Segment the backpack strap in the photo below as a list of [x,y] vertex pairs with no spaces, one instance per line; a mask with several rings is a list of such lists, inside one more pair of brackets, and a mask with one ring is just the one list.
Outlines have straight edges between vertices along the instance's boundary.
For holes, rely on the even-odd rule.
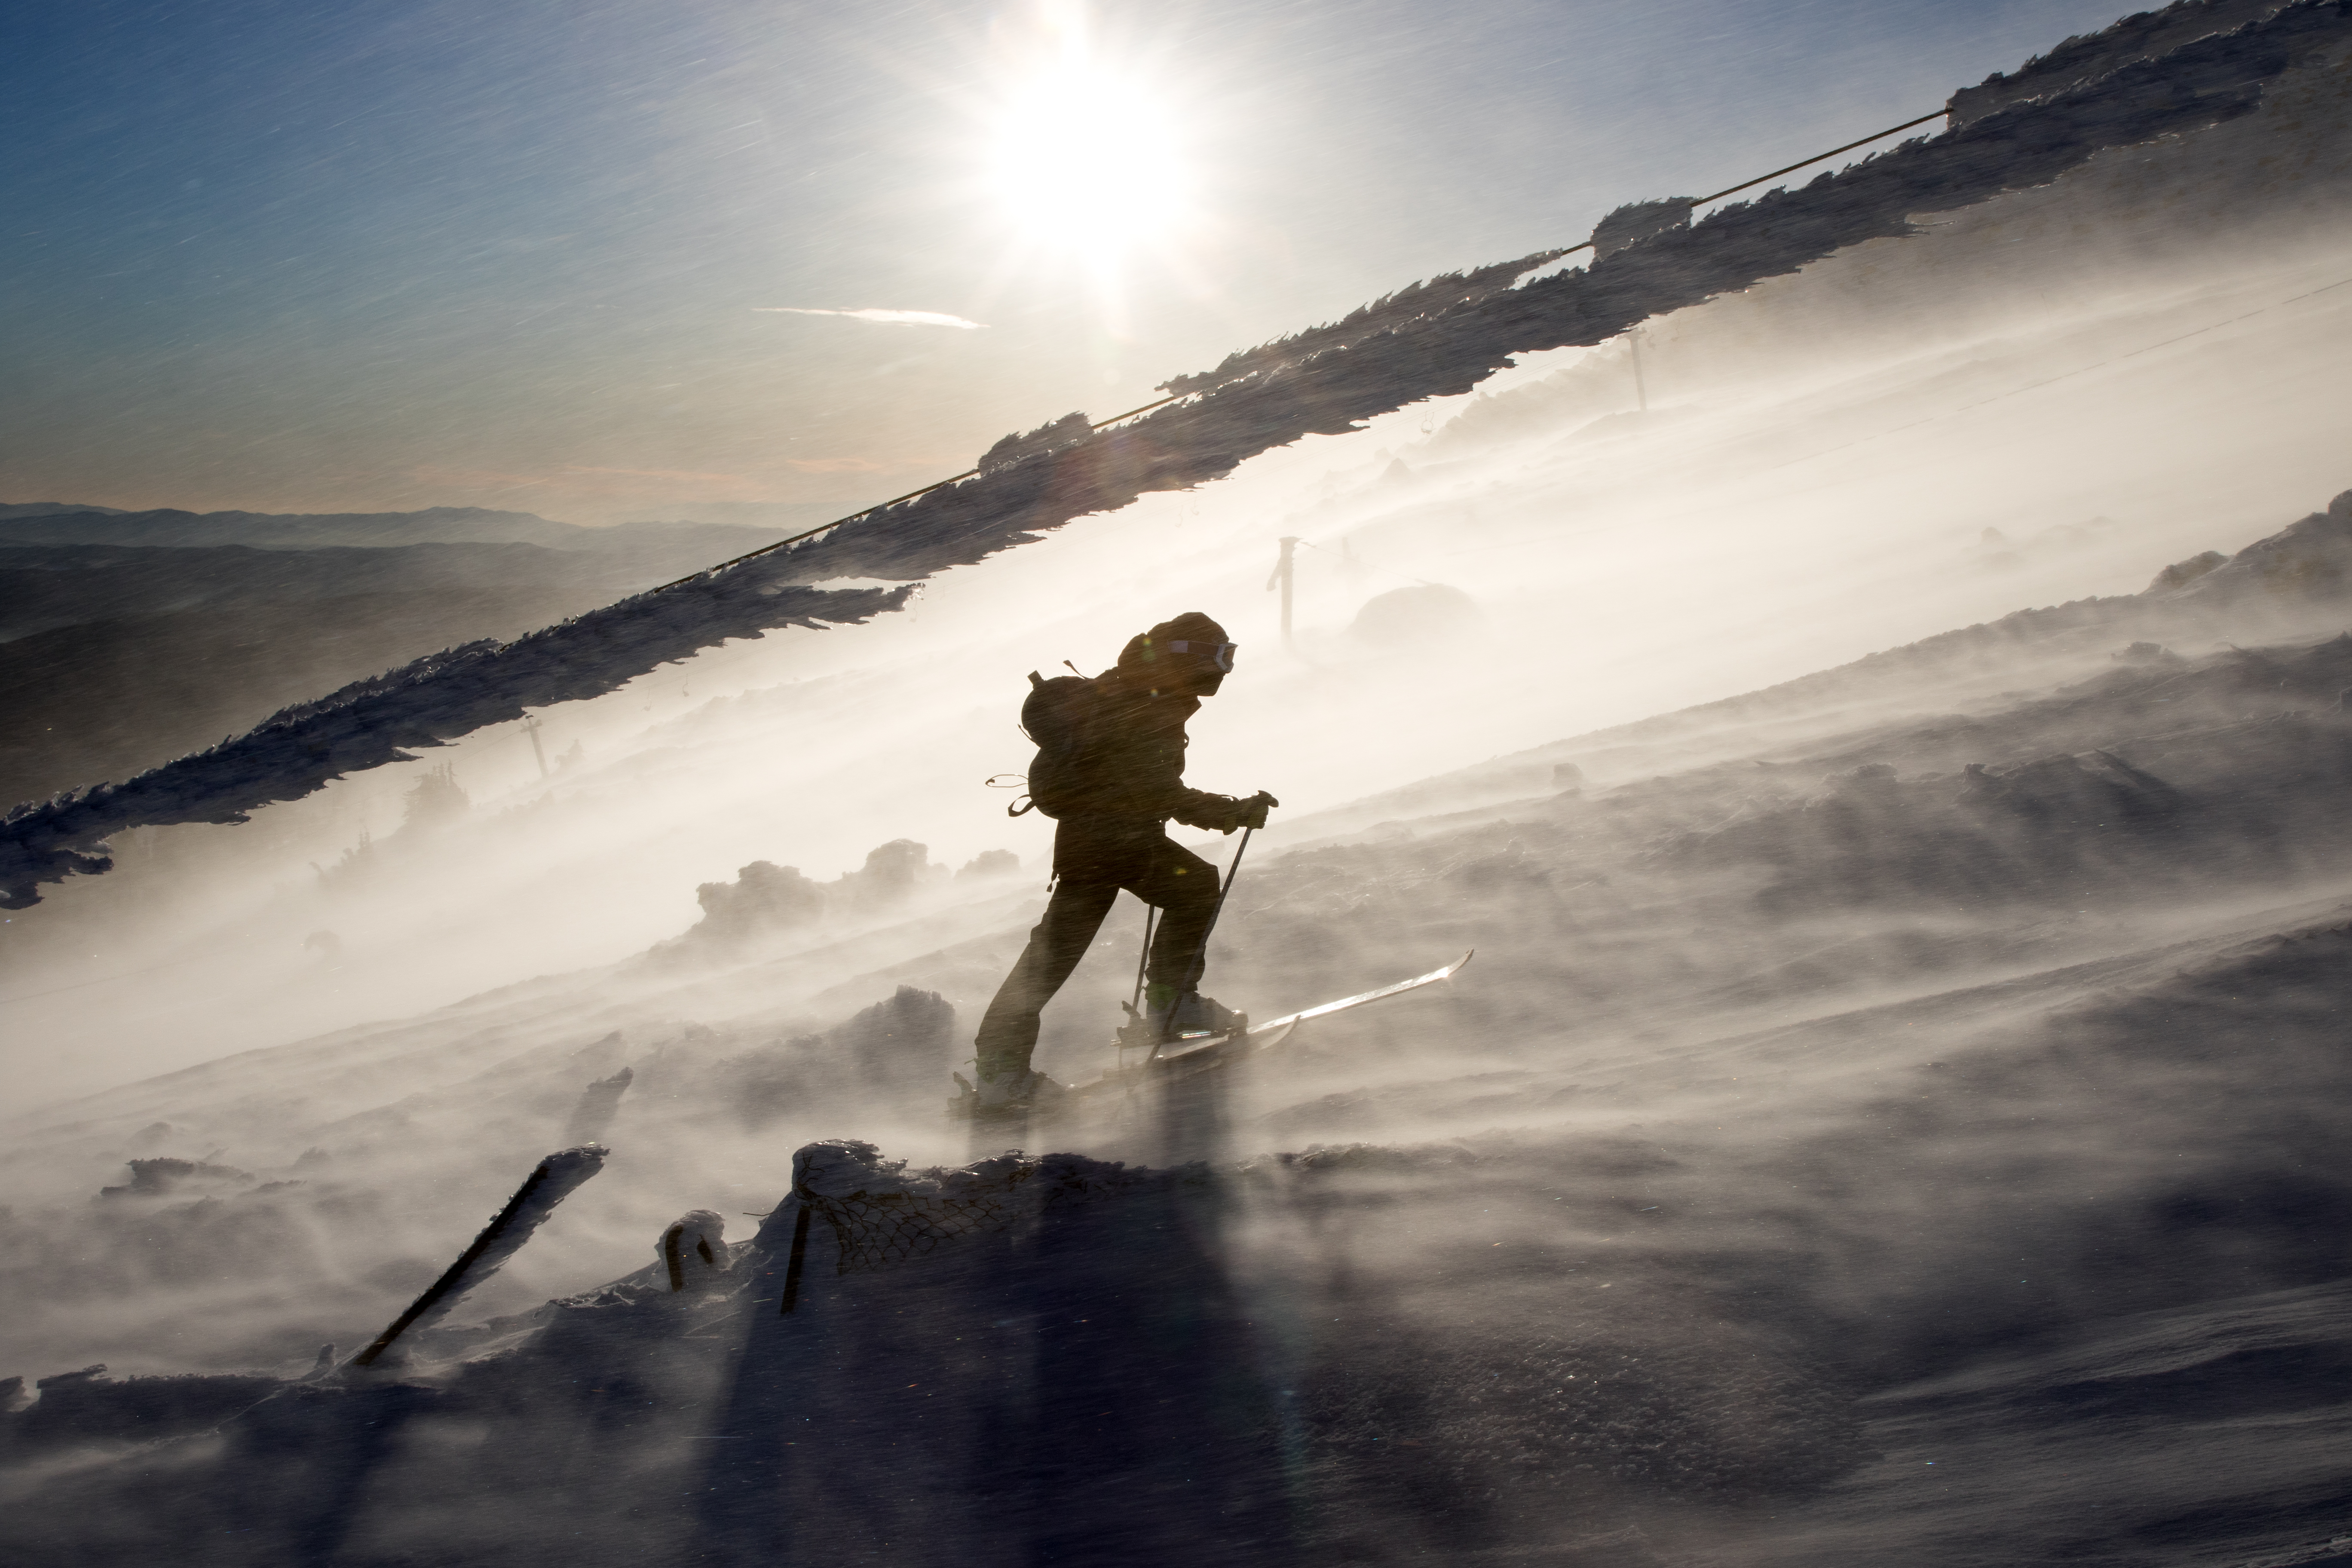
[[[1008,817],[1017,817],[1034,809],[1034,801],[1024,794],[1006,807]],[[1038,671],[1033,669],[1028,676],[1033,689],[1042,687],[1045,679]]]

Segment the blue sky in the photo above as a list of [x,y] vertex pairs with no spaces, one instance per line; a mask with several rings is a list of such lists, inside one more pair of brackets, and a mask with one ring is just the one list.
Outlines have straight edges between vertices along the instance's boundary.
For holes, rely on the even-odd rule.
[[[1150,399],[1154,383],[1428,274],[1575,241],[1619,201],[1709,190],[1932,109],[1952,89],[2113,18],[2106,0],[1478,0],[1441,7],[1374,0],[1282,4],[756,5],[732,0],[145,4],[16,6],[0,34],[0,222],[8,238],[0,315],[10,374],[0,400],[0,500],[289,510],[493,504],[586,521],[691,514],[708,501],[865,502],[959,468],[998,435],[1081,407],[1097,416]],[[916,310],[982,323],[975,330],[791,311]],[[1007,127],[1044,102],[1043,133],[1008,153]]]

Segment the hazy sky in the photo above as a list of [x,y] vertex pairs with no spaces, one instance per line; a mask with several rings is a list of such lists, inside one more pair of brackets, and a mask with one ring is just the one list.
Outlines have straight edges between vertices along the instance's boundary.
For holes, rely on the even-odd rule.
[[167,4],[84,0],[14,9],[0,36],[0,199],[9,258],[1,279],[0,500],[287,510],[501,505],[582,521],[688,515],[709,501],[871,501],[963,467],[994,437],[1081,407],[1098,417],[1151,399],[1153,384],[1425,275],[1579,240],[1619,201],[1706,191],[1933,109],[1954,89],[2112,18],[2110,0],[1468,0],[1439,7],[1381,0],[817,5],[714,0]]

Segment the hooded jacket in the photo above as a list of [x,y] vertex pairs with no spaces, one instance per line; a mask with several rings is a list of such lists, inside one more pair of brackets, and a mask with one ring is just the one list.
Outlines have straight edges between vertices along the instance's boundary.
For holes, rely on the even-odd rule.
[[1092,700],[1067,780],[1086,804],[1064,814],[1056,831],[1054,868],[1056,875],[1131,875],[1140,870],[1136,860],[1164,837],[1164,824],[1171,819],[1197,827],[1229,830],[1242,804],[1232,797],[1192,789],[1183,784],[1188,721],[1200,709],[1200,698],[1186,688],[1213,685],[1213,672],[1205,667],[1174,681],[1170,668],[1148,657],[1148,648],[1172,635],[1211,642],[1223,641],[1223,631],[1206,616],[1192,615],[1161,626],[1129,644],[1117,667],[1093,679]]

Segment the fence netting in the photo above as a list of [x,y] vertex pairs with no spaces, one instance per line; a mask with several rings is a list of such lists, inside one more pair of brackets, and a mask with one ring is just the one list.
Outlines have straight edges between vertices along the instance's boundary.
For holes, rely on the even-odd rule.
[[837,1274],[878,1270],[919,1258],[959,1238],[1008,1230],[1017,1216],[1011,1194],[958,1198],[900,1192],[809,1198],[812,1208],[830,1227],[838,1244]]
[[885,1160],[875,1144],[851,1140],[826,1140],[803,1146],[794,1153],[792,1200],[772,1217],[792,1215],[790,1249],[779,1310],[790,1315],[799,1300],[813,1221],[821,1218],[836,1245],[835,1273],[842,1275],[884,1270],[936,1256],[961,1240],[1034,1226],[1067,1205],[1186,1188],[1212,1189],[1215,1180],[1206,1164],[1195,1163],[1170,1169],[1132,1166],[1066,1152],[1030,1156],[1015,1150],[961,1167],[908,1171],[907,1162]]
[[814,1215],[824,1221],[837,1244],[836,1272],[843,1275],[883,1269],[923,1258],[959,1239],[1009,1231],[1024,1213],[1024,1190],[1042,1163],[1014,1152],[963,1167],[908,1173],[904,1162],[886,1162],[873,1145],[844,1140],[811,1144],[795,1153],[795,1192]]

